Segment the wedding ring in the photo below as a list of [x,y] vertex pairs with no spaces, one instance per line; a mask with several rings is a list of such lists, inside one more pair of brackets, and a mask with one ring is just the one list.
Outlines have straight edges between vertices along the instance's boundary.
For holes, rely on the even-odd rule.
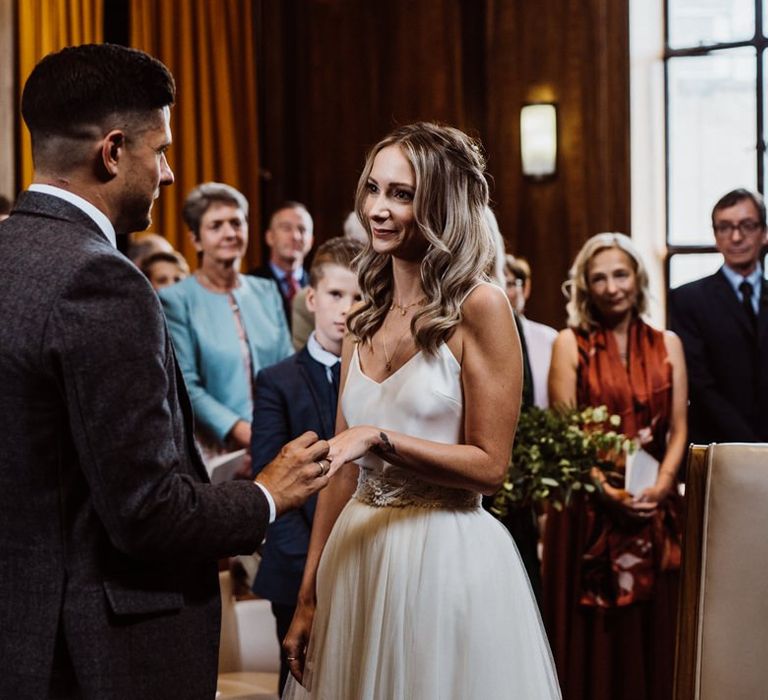
[[291,656],[287,656],[286,659],[288,661],[294,661],[298,660],[298,657]]
[[317,477],[321,477],[328,473],[330,469],[330,461],[323,459],[315,462],[320,469],[320,471]]

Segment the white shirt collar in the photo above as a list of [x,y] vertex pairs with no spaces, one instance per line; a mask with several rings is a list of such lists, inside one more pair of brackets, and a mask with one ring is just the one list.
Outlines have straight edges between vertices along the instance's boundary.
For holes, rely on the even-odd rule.
[[80,209],[94,221],[113,247],[117,248],[116,239],[116,234],[113,225],[106,215],[91,203],[79,196],[71,192],[55,186],[42,184],[31,184],[27,190],[46,194],[57,197],[66,201]]
[[327,367],[331,367],[340,361],[340,357],[324,349],[317,340],[313,330],[307,342],[307,349],[311,357],[322,364]]

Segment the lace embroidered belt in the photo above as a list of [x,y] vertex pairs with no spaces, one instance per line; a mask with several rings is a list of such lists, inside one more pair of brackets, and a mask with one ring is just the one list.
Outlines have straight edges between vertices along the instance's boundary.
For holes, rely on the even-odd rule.
[[457,510],[473,510],[480,507],[481,495],[475,492],[436,485],[415,479],[411,476],[403,477],[372,472],[364,468],[361,468],[357,489],[354,496],[360,502],[377,507],[402,507],[411,506]]

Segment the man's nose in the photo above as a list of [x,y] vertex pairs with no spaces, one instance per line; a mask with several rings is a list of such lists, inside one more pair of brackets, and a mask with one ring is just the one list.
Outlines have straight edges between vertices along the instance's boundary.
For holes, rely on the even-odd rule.
[[161,174],[160,185],[167,186],[173,184],[175,179],[173,172],[164,153],[162,157],[161,168]]

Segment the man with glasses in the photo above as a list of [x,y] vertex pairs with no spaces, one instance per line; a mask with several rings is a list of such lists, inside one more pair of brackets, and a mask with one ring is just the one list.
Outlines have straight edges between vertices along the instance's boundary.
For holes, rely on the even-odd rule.
[[745,189],[736,189],[723,196],[713,208],[712,219],[716,248],[723,255],[724,264],[715,274],[679,287],[671,293],[671,327],[681,338],[684,346],[690,383],[689,440],[703,445],[712,442],[768,442],[768,286],[763,277],[761,255],[768,239],[766,232],[766,208],[761,195]]

